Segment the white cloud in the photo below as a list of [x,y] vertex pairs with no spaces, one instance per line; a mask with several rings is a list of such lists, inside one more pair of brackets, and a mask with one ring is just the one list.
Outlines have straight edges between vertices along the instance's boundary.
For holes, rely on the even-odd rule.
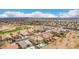
[[69,11],[64,13],[60,12],[62,13],[56,15],[54,14],[49,13],[45,13],[38,11],[30,13],[26,13],[13,11],[7,11],[2,14],[0,14],[0,18],[7,17],[27,17],[40,18],[59,18],[57,17],[64,18],[70,18],[68,17],[73,18],[79,18],[79,10],[71,10]]
[[57,16],[53,14],[47,13],[45,13],[38,11],[30,13],[26,13],[18,12],[6,11],[8,12],[4,12],[4,13],[0,15],[0,17],[27,17],[40,18],[56,18]]
[[68,17],[73,18],[79,18],[79,10],[70,10],[69,12],[65,13],[61,13],[60,12],[59,17],[64,18],[70,18]]
[[7,15],[3,14],[2,15],[1,13],[0,18],[7,17]]
[[32,17],[41,18],[39,17],[44,18],[56,18],[57,16],[53,14],[48,13],[44,13],[37,11],[38,12],[33,12],[31,15]]
[[8,12],[4,12],[4,16],[5,15],[8,17],[24,17],[25,15],[25,14],[20,12],[16,12],[6,11]]

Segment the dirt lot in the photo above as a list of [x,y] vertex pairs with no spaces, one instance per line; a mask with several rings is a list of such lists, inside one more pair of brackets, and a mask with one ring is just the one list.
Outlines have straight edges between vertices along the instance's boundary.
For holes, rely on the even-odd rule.
[[72,32],[68,32],[70,33],[67,33],[65,38],[60,38],[56,40],[56,41],[51,43],[48,45],[42,48],[45,49],[54,49],[52,48],[59,49],[68,49],[79,48],[79,39],[76,34],[77,33]]

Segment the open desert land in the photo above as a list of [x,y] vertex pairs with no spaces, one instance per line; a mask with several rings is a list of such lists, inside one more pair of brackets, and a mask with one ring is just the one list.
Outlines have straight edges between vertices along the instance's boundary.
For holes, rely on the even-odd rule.
[[[79,48],[79,38],[76,33],[72,32],[68,32],[70,33],[67,33],[65,37],[61,38],[62,37],[57,38],[56,41],[52,42],[48,45],[42,48],[45,49],[54,49],[52,48],[59,49],[72,49],[77,48],[75,49]],[[79,35],[79,34],[78,33],[78,35]]]

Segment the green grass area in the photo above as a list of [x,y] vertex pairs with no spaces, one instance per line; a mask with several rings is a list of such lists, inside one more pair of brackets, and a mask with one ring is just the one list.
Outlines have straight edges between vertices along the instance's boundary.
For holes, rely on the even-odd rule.
[[5,45],[5,41],[1,41],[0,39],[0,45],[1,47],[4,43]]
[[2,30],[1,29],[0,34],[4,34],[14,32],[21,30],[28,29],[32,28],[29,26],[16,26],[15,29],[9,30]]

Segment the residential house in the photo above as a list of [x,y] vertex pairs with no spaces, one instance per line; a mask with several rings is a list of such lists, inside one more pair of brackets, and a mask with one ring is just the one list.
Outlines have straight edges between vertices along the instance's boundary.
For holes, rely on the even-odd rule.
[[27,40],[23,40],[16,43],[18,44],[19,48],[24,48],[22,49],[27,48],[33,45],[32,44],[27,38]]
[[0,48],[5,49],[18,49],[19,48],[17,44],[11,44],[7,42]]

